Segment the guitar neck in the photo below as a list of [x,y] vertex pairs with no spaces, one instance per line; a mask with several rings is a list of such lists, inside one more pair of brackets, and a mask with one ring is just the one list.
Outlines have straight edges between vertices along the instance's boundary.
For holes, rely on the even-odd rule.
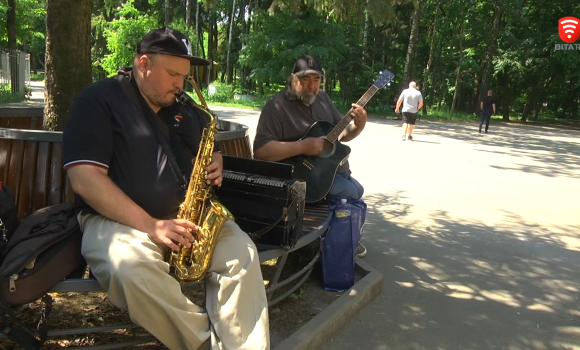
[[[332,143],[336,142],[338,138],[344,130],[350,123],[353,119],[351,115],[352,107],[342,119],[332,130],[325,138]],[[361,105],[363,108],[379,89],[373,84],[357,102],[356,104]]]

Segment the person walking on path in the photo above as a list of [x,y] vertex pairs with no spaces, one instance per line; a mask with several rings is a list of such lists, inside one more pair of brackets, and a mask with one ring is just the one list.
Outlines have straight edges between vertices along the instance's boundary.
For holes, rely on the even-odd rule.
[[402,140],[413,140],[412,135],[418,112],[423,107],[423,98],[421,92],[416,88],[416,84],[413,80],[409,85],[408,89],[403,90],[397,102],[395,112],[399,113],[400,106],[403,104],[402,112],[403,132]]
[[481,113],[480,114],[480,118],[479,133],[481,133],[482,127],[485,120],[486,125],[485,128],[485,133],[488,133],[489,123],[490,123],[491,115],[495,114],[496,110],[495,100],[492,96],[492,90],[487,91],[487,96],[482,97],[480,104]]

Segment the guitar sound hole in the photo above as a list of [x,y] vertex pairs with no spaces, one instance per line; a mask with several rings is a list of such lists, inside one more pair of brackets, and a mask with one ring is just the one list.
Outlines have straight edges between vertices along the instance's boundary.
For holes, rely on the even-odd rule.
[[324,140],[324,144],[322,152],[320,155],[320,157],[325,158],[332,156],[335,152],[335,145],[327,140],[325,138]]

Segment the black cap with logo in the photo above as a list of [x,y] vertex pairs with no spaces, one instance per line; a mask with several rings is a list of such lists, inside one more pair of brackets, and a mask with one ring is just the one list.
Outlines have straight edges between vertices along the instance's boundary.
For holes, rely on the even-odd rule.
[[187,37],[179,31],[167,27],[153,30],[146,34],[141,41],[137,45],[136,50],[138,54],[154,53],[170,55],[189,59],[192,65],[208,65],[211,63],[204,59],[193,56],[191,49],[191,44]]
[[300,77],[310,74],[317,74],[324,77],[321,65],[317,59],[310,55],[304,55],[296,60],[292,73],[293,73]]

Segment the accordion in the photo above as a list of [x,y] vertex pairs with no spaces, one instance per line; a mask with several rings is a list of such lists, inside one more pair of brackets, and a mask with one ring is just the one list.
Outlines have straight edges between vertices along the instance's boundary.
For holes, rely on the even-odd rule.
[[293,166],[288,164],[223,155],[224,166],[222,186],[214,189],[217,198],[233,215],[240,228],[248,234],[259,248],[278,248],[289,249],[293,248],[302,230],[302,225],[304,213],[306,182],[293,180]]

